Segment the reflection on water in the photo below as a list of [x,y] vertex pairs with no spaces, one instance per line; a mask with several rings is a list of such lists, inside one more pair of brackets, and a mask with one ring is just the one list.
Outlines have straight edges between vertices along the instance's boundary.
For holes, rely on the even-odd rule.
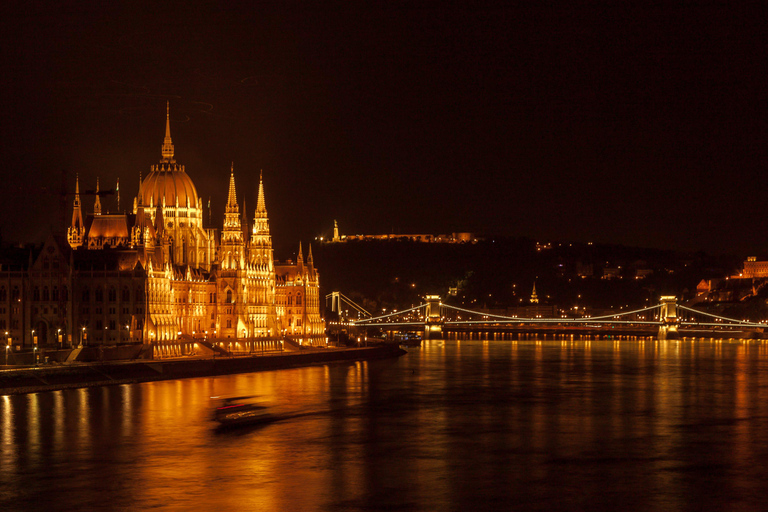
[[[700,341],[523,340],[431,340],[402,358],[227,376],[0,397],[0,506],[1,510],[138,509],[165,508],[188,510],[363,510],[376,509],[437,510],[519,509],[566,510],[589,508],[623,510],[674,509],[759,509],[765,503],[768,447],[768,345],[758,342]],[[210,396],[259,395],[289,416],[276,424],[219,433],[213,427]]]

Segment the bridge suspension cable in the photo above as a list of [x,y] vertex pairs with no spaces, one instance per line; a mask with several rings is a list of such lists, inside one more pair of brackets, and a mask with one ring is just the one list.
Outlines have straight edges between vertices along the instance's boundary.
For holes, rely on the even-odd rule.
[[[420,305],[404,310],[395,312],[388,314],[370,318],[355,321],[351,322],[355,325],[364,324],[378,320],[407,313],[416,310],[427,307],[426,304],[420,304]],[[401,324],[404,325],[412,325],[410,324]],[[423,324],[422,321],[419,325]]]
[[[659,308],[662,306],[656,305],[636,310],[607,315],[603,315],[594,317],[571,319],[545,318],[547,319],[536,318],[514,317],[490,314],[466,309],[446,304],[441,304],[441,306],[468,313],[475,314],[487,317],[491,317],[506,320],[510,320],[514,322],[559,322],[563,323],[584,322],[590,322],[603,323],[597,321],[612,319],[621,316],[631,315]],[[481,321],[467,321],[467,323],[484,323]],[[640,321],[622,321],[628,323],[640,323]],[[445,323],[457,323],[453,321]],[[650,322],[643,322],[644,323],[652,323]]]
[[[739,326],[754,327],[759,327],[763,328],[767,327],[766,324],[752,322],[730,318],[706,312],[701,311],[685,306],[678,304],[678,308],[689,312],[704,316],[723,320]],[[699,322],[683,321],[682,325],[693,325],[716,326],[726,327],[729,326],[728,324],[711,322]]]
[[326,295],[326,302],[330,298],[333,300],[335,296],[342,299],[360,313],[372,318],[373,315],[341,292],[333,292]]

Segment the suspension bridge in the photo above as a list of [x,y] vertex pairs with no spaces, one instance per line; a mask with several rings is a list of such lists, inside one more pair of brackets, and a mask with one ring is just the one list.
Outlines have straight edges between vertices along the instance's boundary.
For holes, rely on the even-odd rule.
[[[385,331],[423,331],[425,338],[440,338],[450,332],[530,332],[534,333],[640,335],[656,336],[660,339],[673,339],[686,336],[699,336],[762,337],[768,324],[727,317],[699,310],[680,304],[675,296],[662,296],[658,304],[640,309],[599,316],[585,317],[531,318],[493,314],[481,311],[476,311],[444,303],[439,295],[427,295],[423,303],[404,310],[394,311],[375,316],[340,292],[333,292],[325,297],[331,301],[331,310],[337,313],[344,324],[353,328],[376,328]],[[351,319],[350,311],[358,318]]]

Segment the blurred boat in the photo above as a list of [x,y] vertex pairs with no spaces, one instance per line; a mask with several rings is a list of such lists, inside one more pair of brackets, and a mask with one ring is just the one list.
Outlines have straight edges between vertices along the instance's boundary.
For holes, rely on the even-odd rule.
[[218,406],[214,409],[214,420],[218,422],[222,427],[229,427],[251,425],[257,425],[271,423],[282,418],[278,415],[273,413],[268,406],[247,401],[255,397],[244,396],[242,397],[231,397],[219,398],[220,402]]

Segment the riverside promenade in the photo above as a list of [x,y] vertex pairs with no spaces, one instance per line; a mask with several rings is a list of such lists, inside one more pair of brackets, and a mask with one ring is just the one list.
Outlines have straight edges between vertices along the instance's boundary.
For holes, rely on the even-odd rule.
[[337,362],[380,359],[399,356],[407,353],[394,344],[380,346],[356,348],[330,348],[252,356],[224,357],[185,357],[157,360],[117,361],[98,363],[81,363],[32,366],[0,370],[0,395],[21,394],[64,389],[187,378],[201,377],[291,368]]

